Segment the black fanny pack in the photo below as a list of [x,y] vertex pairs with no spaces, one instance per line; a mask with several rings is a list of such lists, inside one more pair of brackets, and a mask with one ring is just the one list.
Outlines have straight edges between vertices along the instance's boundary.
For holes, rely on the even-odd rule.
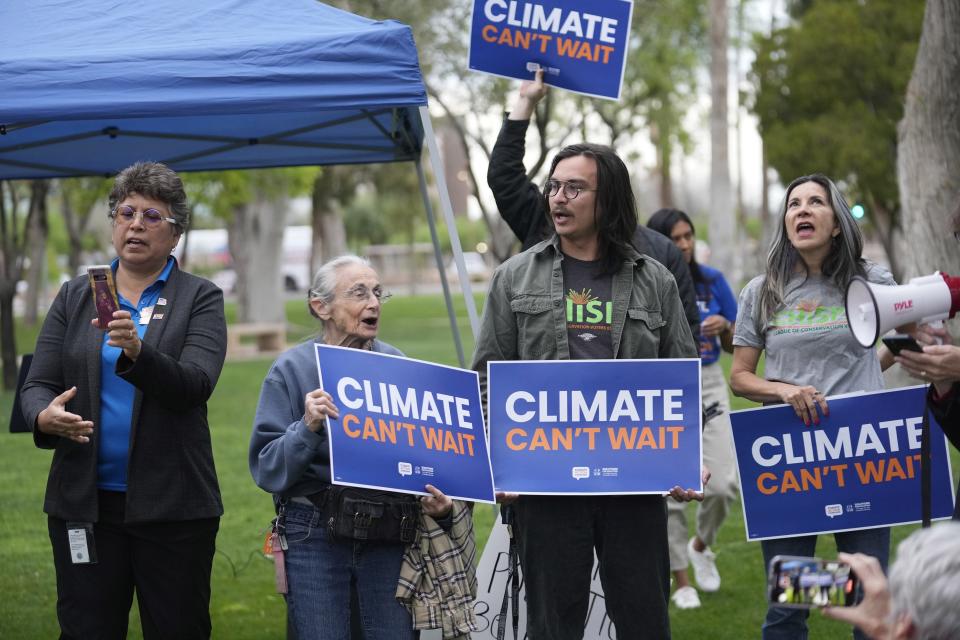
[[332,485],[329,489],[307,497],[321,512],[331,538],[343,540],[353,540],[375,542],[412,543],[415,537],[420,508],[417,498],[413,496],[337,485]]

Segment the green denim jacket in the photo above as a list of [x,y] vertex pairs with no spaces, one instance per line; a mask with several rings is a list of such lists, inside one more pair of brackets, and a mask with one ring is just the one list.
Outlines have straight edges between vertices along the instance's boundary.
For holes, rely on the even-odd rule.
[[[471,367],[479,373],[483,399],[486,406],[487,361],[533,360],[558,360],[570,358],[565,315],[564,287],[558,236],[554,235],[504,263],[494,271]],[[663,265],[648,256],[639,254],[631,248],[628,258],[613,277],[612,294],[613,299],[612,342],[615,357],[619,359],[687,358],[698,357],[673,276]]]

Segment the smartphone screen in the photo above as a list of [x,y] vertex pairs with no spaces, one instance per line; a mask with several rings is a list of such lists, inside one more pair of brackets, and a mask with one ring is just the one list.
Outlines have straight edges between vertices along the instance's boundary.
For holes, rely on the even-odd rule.
[[902,334],[897,334],[880,338],[881,340],[893,354],[897,354],[902,350],[906,350],[922,352],[922,348],[913,338],[908,335]]
[[770,604],[783,607],[804,608],[831,606],[849,606],[855,603],[859,585],[855,575],[847,564],[836,561],[826,561],[813,557],[776,556],[771,562],[768,588]]
[[112,271],[109,265],[88,267],[88,275],[97,312],[100,329],[106,330],[108,323],[113,320],[113,314],[119,307]]

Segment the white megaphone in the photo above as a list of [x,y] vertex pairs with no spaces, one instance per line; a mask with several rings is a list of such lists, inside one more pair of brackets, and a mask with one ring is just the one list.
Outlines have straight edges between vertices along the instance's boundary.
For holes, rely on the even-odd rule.
[[929,323],[953,317],[960,309],[960,277],[952,277],[938,272],[930,275],[914,278],[904,285],[894,286],[874,284],[858,276],[853,278],[847,288],[845,298],[846,313],[848,324],[856,340],[865,348],[873,347],[880,336],[894,328],[914,322]]

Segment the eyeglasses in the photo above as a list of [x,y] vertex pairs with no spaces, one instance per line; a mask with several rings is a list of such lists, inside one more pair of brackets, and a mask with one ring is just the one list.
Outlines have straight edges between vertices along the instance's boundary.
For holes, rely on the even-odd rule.
[[133,208],[128,205],[119,205],[110,214],[111,219],[115,222],[121,222],[124,224],[132,224],[138,215],[146,227],[155,228],[165,221],[175,225],[179,226],[175,218],[165,216],[158,210],[151,208],[138,212]]
[[386,303],[393,295],[379,286],[375,287],[372,290],[365,285],[356,285],[343,293],[342,296],[350,300],[357,302],[366,302],[369,298],[371,294],[382,304]]
[[555,197],[562,187],[563,194],[567,199],[572,200],[576,198],[584,191],[597,191],[597,189],[592,189],[577,185],[565,181],[549,180],[543,185],[543,192],[546,197]]

